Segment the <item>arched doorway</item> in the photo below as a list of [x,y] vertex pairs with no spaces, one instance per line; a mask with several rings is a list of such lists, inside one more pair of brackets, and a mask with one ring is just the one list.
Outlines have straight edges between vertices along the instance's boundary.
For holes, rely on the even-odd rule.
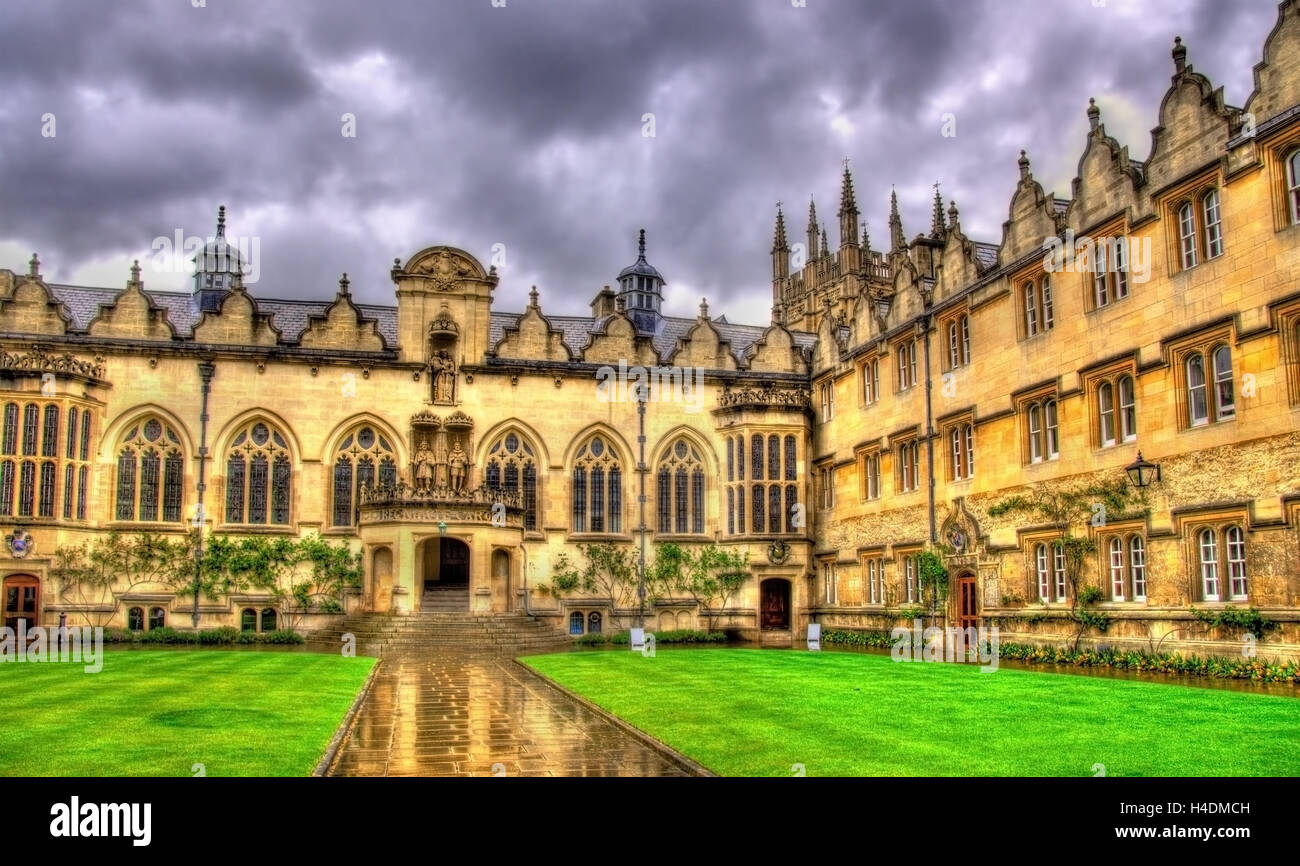
[[761,582],[761,629],[769,631],[776,630],[788,630],[790,626],[790,582],[784,579],[772,578]]
[[39,578],[29,575],[15,575],[4,578],[3,584],[3,626],[17,630],[21,621],[25,622],[23,628],[30,628],[38,623],[40,586]]
[[420,609],[433,611],[462,612],[469,610],[469,573],[470,553],[468,545],[460,539],[441,537],[428,539],[421,544],[421,572],[423,584],[423,599]]

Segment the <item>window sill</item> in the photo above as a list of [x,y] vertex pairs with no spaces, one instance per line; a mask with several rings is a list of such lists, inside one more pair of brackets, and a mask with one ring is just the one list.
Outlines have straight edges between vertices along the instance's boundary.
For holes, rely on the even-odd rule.
[[214,532],[221,534],[279,535],[297,535],[297,530],[291,525],[237,524],[221,524],[213,528]]

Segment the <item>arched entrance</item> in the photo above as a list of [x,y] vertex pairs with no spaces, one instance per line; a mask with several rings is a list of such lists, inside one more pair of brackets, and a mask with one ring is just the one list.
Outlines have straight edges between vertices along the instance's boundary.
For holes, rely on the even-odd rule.
[[791,585],[787,579],[771,578],[761,582],[761,629],[767,631],[790,629],[790,595]]
[[421,544],[421,570],[424,597],[420,609],[453,612],[461,612],[469,610],[469,574],[470,550],[466,542],[455,538],[442,537],[428,539]]
[[30,575],[15,575],[4,578],[3,584],[3,626],[17,630],[20,620],[25,622],[24,629],[38,624],[40,585],[39,579]]

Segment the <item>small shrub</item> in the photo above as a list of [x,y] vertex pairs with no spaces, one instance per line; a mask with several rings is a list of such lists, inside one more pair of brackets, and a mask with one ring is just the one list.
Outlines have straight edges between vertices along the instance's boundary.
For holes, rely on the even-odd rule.
[[198,635],[198,643],[204,645],[227,645],[235,643],[240,633],[238,629],[232,626],[222,626],[217,628],[201,630]]
[[578,646],[595,646],[604,645],[609,642],[609,636],[603,633],[588,633],[580,636],[575,639],[574,644]]

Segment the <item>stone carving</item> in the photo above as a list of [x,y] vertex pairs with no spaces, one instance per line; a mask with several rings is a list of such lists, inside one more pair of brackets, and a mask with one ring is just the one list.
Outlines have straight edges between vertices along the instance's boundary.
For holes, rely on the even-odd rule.
[[456,364],[447,350],[438,350],[434,355],[431,361],[431,379],[433,391],[433,402],[441,404],[452,404],[454,399],[456,372]]
[[25,353],[13,352],[0,352],[0,368],[6,369],[44,371],[69,374],[94,379],[102,379],[105,374],[104,359],[97,356],[91,361],[81,360],[69,353],[57,355],[46,352],[37,346]]
[[430,449],[427,439],[422,439],[415,455],[415,487],[420,490],[428,490],[433,486],[434,476],[435,455]]
[[448,251],[444,250],[435,256],[421,263],[416,269],[416,273],[428,276],[430,284],[439,291],[448,291],[455,287],[456,281],[470,276],[469,270],[459,258]]
[[765,406],[788,407],[804,409],[811,407],[810,396],[807,392],[796,389],[780,388],[769,384],[759,387],[748,387],[732,390],[728,385],[718,396],[718,406],[725,408],[744,406]]
[[467,464],[466,456],[459,441],[456,441],[449,456],[449,461],[451,473],[451,488],[455,491],[459,492],[465,488],[465,472]]

